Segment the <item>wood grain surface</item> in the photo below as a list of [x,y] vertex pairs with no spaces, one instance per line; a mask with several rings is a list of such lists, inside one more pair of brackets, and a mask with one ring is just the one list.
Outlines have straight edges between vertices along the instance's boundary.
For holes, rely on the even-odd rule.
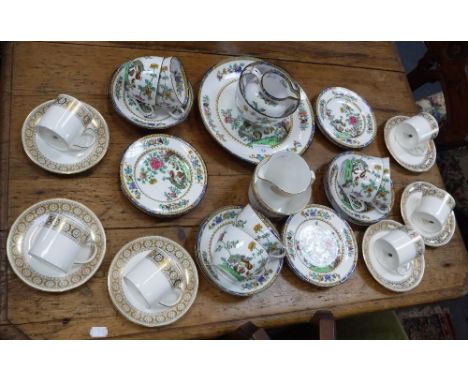
[[[258,326],[271,326],[308,321],[316,310],[329,309],[338,317],[453,298],[466,294],[468,257],[458,229],[452,241],[442,248],[427,250],[425,276],[420,286],[411,292],[396,294],[386,290],[373,280],[360,256],[355,274],[343,285],[328,289],[314,287],[300,280],[286,266],[272,288],[250,298],[242,299],[221,292],[200,275],[199,295],[191,309],[182,319],[167,327],[155,329],[141,327],[125,320],[113,307],[107,292],[107,272],[113,256],[128,241],[144,235],[164,235],[180,243],[193,255],[195,238],[201,221],[217,208],[230,204],[246,204],[248,186],[254,167],[235,158],[214,141],[203,126],[196,102],[187,121],[165,132],[184,138],[196,147],[206,162],[209,175],[207,194],[197,209],[177,219],[163,220],[148,216],[133,207],[119,189],[119,164],[123,152],[129,144],[148,133],[121,119],[113,109],[108,96],[109,82],[115,69],[124,61],[143,55],[177,56],[182,60],[196,94],[202,77],[210,67],[228,55],[254,55],[268,59],[282,66],[295,76],[313,102],[323,88],[337,85],[351,88],[365,97],[374,108],[379,128],[376,142],[362,152],[373,155],[388,156],[383,139],[383,125],[388,118],[397,114],[412,115],[417,109],[392,43],[152,43],[13,43],[3,47],[1,115],[2,120],[1,163],[2,251],[0,265],[0,323],[13,325],[30,338],[88,338],[91,326],[107,326],[111,338],[208,338],[228,333],[249,319]],[[103,264],[91,280],[78,289],[58,295],[39,292],[22,283],[7,266],[4,240],[9,227],[20,213],[33,203],[52,197],[65,197],[84,203],[97,214],[106,229],[108,248]],[[96,167],[78,175],[60,176],[49,173],[33,164],[24,153],[21,142],[21,126],[27,114],[38,104],[55,97],[60,93],[69,93],[96,107],[109,124],[111,142],[108,153]],[[313,202],[329,205],[323,190],[323,174],[329,161],[342,151],[316,130],[314,140],[304,157],[318,175],[313,190]],[[437,167],[424,174],[411,174],[392,160],[392,174],[397,195],[391,218],[401,221],[399,204],[402,189],[411,181],[422,180],[443,186]],[[362,227],[353,226],[360,246],[364,231]]]

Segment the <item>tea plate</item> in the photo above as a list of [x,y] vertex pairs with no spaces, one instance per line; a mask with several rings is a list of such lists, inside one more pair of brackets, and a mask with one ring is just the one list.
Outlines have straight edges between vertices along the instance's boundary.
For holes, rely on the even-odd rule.
[[38,135],[36,127],[41,118],[56,100],[50,100],[36,107],[26,118],[23,124],[22,131],[22,139],[23,147],[27,155],[35,164],[48,171],[60,174],[70,174],[79,173],[87,170],[99,163],[106,153],[109,145],[109,130],[106,122],[100,113],[92,106],[83,102],[93,115],[91,123],[96,134],[96,140],[95,144],[88,148],[83,150],[61,151],[52,147]]
[[[64,292],[81,286],[93,276],[99,268],[103,260],[106,250],[106,235],[103,227],[97,216],[86,206],[73,200],[57,198],[39,202],[26,209],[15,221],[10,230],[7,241],[7,257],[14,272],[22,281],[31,287],[46,292]],[[50,213],[61,213],[80,224],[89,228],[92,240],[96,243],[97,255],[91,262],[84,264],[74,264],[67,274],[39,261],[30,255],[29,251],[33,245],[34,233],[43,226]],[[86,258],[89,254],[87,248],[83,248],[78,257]]]
[[425,150],[418,154],[409,152],[402,147],[395,138],[395,127],[410,118],[405,116],[396,116],[391,118],[386,122],[384,132],[384,138],[387,148],[394,159],[398,163],[403,167],[410,171],[417,172],[424,172],[431,169],[435,163],[436,159],[436,149],[434,141],[432,139],[427,142]]
[[177,118],[173,117],[161,107],[153,116],[149,117],[143,110],[144,105],[142,105],[131,97],[126,87],[125,76],[125,72],[126,62],[119,67],[114,74],[111,81],[109,93],[113,105],[118,114],[133,124],[140,127],[151,130],[163,130],[179,124],[186,120],[192,108],[194,99],[193,88],[189,82],[189,97],[187,107],[184,113]]
[[403,229],[411,235],[418,235],[414,231],[408,230],[408,228],[397,222],[390,220],[383,220],[368,227],[364,235],[362,246],[363,257],[366,265],[373,278],[380,284],[387,289],[397,292],[405,292],[416,288],[420,283],[423,277],[425,268],[424,249],[424,245],[422,241],[419,244],[418,249],[419,255],[409,263],[409,271],[403,275],[401,275],[395,272],[391,272],[382,266],[375,256],[375,242],[380,238],[395,229]]
[[210,69],[205,75],[201,82],[198,101],[202,119],[208,131],[218,143],[231,153],[236,156],[251,163],[258,163],[267,156],[282,150],[288,150],[301,154],[306,150],[311,143],[314,133],[314,116],[312,107],[305,92],[301,88],[301,101],[297,110],[287,119],[283,122],[275,125],[255,126],[243,119],[239,114],[235,105],[235,97],[240,74],[243,68],[258,59],[247,57],[241,57],[222,61]]
[[[199,281],[196,267],[189,253],[177,243],[167,238],[159,236],[149,236],[136,239],[124,245],[114,257],[110,266],[108,274],[108,290],[112,301],[117,310],[127,319],[137,324],[149,327],[154,327],[167,325],[178,320],[189,311],[197,296]],[[166,256],[170,257],[183,272],[186,284],[182,300],[175,307],[167,307],[159,304],[149,309],[135,292],[127,284],[124,279],[126,273],[149,253],[154,250],[161,251]]]
[[[267,263],[264,272],[254,278],[241,282],[235,282],[225,276],[213,264],[213,253],[219,238],[228,226],[234,224],[238,215],[239,215],[243,208],[239,206],[229,206],[218,209],[214,212],[202,222],[198,235],[195,252],[197,261],[202,272],[208,280],[225,292],[233,295],[245,297],[258,293],[270,287],[274,282],[278,276],[282,268],[284,258],[271,258]],[[277,233],[275,227],[269,226]]]
[[[327,170],[324,185],[325,193],[333,208],[344,218],[350,222],[359,225],[370,225],[387,217],[389,213],[383,213],[368,204],[366,210],[359,212],[354,210],[348,198],[340,186],[338,180],[339,172],[342,164],[346,157],[354,152],[345,152],[336,156],[330,163]],[[394,196],[393,185],[390,189],[391,206],[390,211],[393,206],[394,200]]]
[[374,141],[376,135],[377,127],[375,116],[369,103],[356,93],[348,89],[340,87],[331,87],[323,90],[317,98],[316,103],[317,122],[320,129],[328,139],[339,146],[346,148],[358,149],[366,147]]
[[283,228],[283,241],[287,249],[287,262],[294,272],[303,280],[319,287],[331,287],[343,283],[351,276],[355,269],[358,257],[358,249],[357,242],[351,227],[330,208],[316,204],[310,204],[300,212],[289,217]]
[[423,238],[425,245],[433,247],[439,247],[448,243],[451,239],[455,231],[456,221],[454,212],[452,211],[446,223],[440,231],[436,233],[429,233],[419,228],[418,224],[411,218],[414,211],[419,205],[421,201],[423,190],[437,188],[430,183],[420,181],[409,184],[404,190],[401,199],[400,205],[402,218],[406,225],[420,234]]
[[121,187],[124,193],[136,207],[149,214],[159,216],[177,216],[188,212],[197,206],[205,194],[208,176],[204,161],[195,148],[180,138],[163,134],[152,134],[139,139],[129,146],[123,156],[120,167]]

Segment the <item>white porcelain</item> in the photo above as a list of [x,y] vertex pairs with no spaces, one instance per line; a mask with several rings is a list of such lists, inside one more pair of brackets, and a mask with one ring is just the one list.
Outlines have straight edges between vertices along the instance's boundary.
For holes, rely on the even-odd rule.
[[[130,321],[143,326],[156,327],[170,324],[180,319],[189,311],[197,296],[199,282],[197,269],[190,254],[179,244],[167,238],[160,236],[148,236],[138,238],[124,245],[113,258],[108,273],[108,291],[113,304],[120,314]],[[163,272],[173,268],[165,276],[170,280],[171,290],[166,289],[167,284],[159,274],[157,284],[152,277],[149,282],[154,286],[158,285],[167,291],[163,297],[159,290],[148,291],[162,296],[160,301],[175,305],[169,307],[157,302],[149,306],[141,294],[125,279],[133,269],[143,262],[149,268],[153,276],[156,266],[147,264],[145,260],[150,253],[156,253],[155,258],[156,262],[163,261],[170,259],[171,268],[164,268]],[[153,294],[150,299],[159,300]],[[183,293],[177,289],[183,289]],[[179,292],[181,296],[179,301]],[[176,281],[181,278],[180,282]]]
[[[215,211],[203,221],[200,227],[197,238],[196,247],[196,257],[199,267],[210,282],[225,292],[236,296],[245,297],[262,292],[273,284],[278,276],[282,268],[284,258],[278,258],[270,257],[262,271],[253,278],[242,281],[235,281],[230,278],[225,276],[223,272],[213,265],[214,253],[220,237],[225,231],[227,227],[234,225],[239,214],[242,210],[242,207],[236,206],[226,206]],[[274,227],[265,219],[265,223],[275,232],[275,236],[279,236]]]
[[271,257],[283,257],[286,255],[286,251],[280,239],[271,227],[271,222],[269,225],[264,217],[259,216],[249,204],[244,207],[236,219],[235,226],[241,229],[257,241],[267,252]]
[[[405,292],[416,288],[422,280],[424,274],[425,264],[424,254],[425,249],[423,240],[419,234],[400,223],[390,220],[383,220],[368,227],[364,235],[362,246],[362,252],[365,263],[370,273],[377,282],[387,289],[397,292]],[[416,240],[414,242],[416,249],[416,256],[406,264],[406,271],[401,272],[390,270],[379,261],[379,257],[382,253],[378,243],[390,233],[396,231],[400,231],[405,233]]]
[[162,251],[154,250],[149,253],[142,259],[124,275],[124,279],[135,291],[141,295],[148,308],[153,308],[157,303],[168,307],[172,307],[178,304],[182,299],[185,288],[185,283],[182,272],[176,262],[169,256]]
[[289,217],[283,228],[283,241],[287,249],[287,261],[292,270],[302,279],[314,285],[322,287],[331,287],[345,282],[354,272],[358,257],[358,248],[355,236],[350,226],[331,209],[322,205],[310,204],[300,212]]
[[427,142],[436,138],[439,130],[438,124],[434,117],[430,114],[425,112],[407,119],[403,121],[395,127],[395,138],[401,147],[410,153],[422,156],[427,148],[426,144]]
[[348,89],[340,87],[331,87],[323,90],[317,98],[316,103],[317,122],[320,129],[329,140],[341,147],[345,148],[358,149],[366,147],[374,141],[377,130],[376,120],[372,109],[365,99],[364,99],[356,93]]
[[444,190],[435,187],[433,188],[429,188],[422,191],[422,197],[419,206],[414,211],[411,217],[412,221],[417,222],[418,227],[430,234],[438,233],[445,225],[455,206],[455,201],[451,195]]
[[[67,199],[56,199],[43,200],[33,205],[25,210],[15,221],[11,227],[8,237],[7,246],[7,256],[14,273],[24,282],[31,287],[46,292],[63,292],[76,288],[89,280],[99,268],[104,258],[106,250],[106,235],[103,227],[96,215],[83,204]],[[62,234],[57,233],[59,240],[64,240],[65,246],[58,246],[59,242],[54,240],[46,242],[54,243],[47,252],[47,257],[58,262],[72,258],[76,260],[66,272],[59,268],[41,260],[30,253],[36,243],[36,239],[51,215],[58,215],[64,217],[75,225],[82,227],[82,232],[89,232],[89,242],[94,242],[96,255],[93,255],[91,246],[79,245],[79,253],[74,253],[76,246],[70,244],[62,238]]]
[[74,97],[64,94],[60,94],[55,101],[42,116],[36,126],[37,132],[44,141],[50,146],[58,150],[63,151],[82,150],[87,149],[95,144],[96,138],[95,129],[91,123],[93,115],[86,105]]
[[266,157],[276,152],[286,150],[300,154],[304,152],[311,143],[314,133],[314,114],[306,93],[300,88],[300,103],[296,111],[280,123],[272,124],[253,124],[245,120],[239,113],[235,104],[235,100],[240,74],[247,65],[258,60],[250,57],[239,57],[222,61],[209,70],[205,75],[201,83],[198,99],[200,112],[204,124],[208,131],[218,143],[235,156],[252,163],[258,163]]

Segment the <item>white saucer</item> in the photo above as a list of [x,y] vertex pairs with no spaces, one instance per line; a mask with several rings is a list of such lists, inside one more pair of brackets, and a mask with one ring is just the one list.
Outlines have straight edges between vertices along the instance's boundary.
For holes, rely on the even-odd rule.
[[387,289],[397,292],[405,292],[413,289],[419,285],[423,277],[425,268],[424,249],[424,244],[422,240],[418,241],[418,256],[409,263],[408,271],[403,275],[396,272],[392,272],[383,267],[376,258],[375,241],[395,229],[405,230],[410,236],[419,235],[398,222],[390,220],[384,220],[368,227],[364,235],[362,246],[363,257],[368,270],[376,281]]
[[206,191],[208,176],[205,164],[200,154],[189,144],[181,138],[164,134],[152,134],[139,139],[130,145],[123,155],[120,168],[121,187],[124,193],[136,207],[149,214],[159,216],[178,216],[188,212],[196,207],[202,199]]
[[[200,227],[197,239],[196,248],[196,256],[197,262],[204,275],[213,283],[222,290],[227,293],[238,296],[249,296],[260,292],[266,289],[272,285],[281,271],[283,263],[283,258],[280,259],[276,258],[269,260],[263,273],[255,278],[241,282],[235,282],[223,275],[216,267],[212,265],[212,255],[219,237],[227,227],[235,222],[238,214],[242,211],[242,207],[238,206],[227,206],[217,210],[204,220]],[[276,231],[275,227],[271,226]]]
[[395,138],[395,127],[410,117],[403,116],[396,116],[391,118],[386,122],[384,132],[384,138],[387,148],[394,159],[403,167],[414,172],[424,172],[430,170],[436,162],[436,149],[433,139],[429,140],[426,145],[425,150],[418,154],[409,152],[402,147]]
[[435,188],[435,186],[427,182],[413,182],[404,189],[401,199],[400,206],[403,220],[408,227],[410,227],[421,235],[426,245],[433,247],[439,247],[448,243],[451,239],[455,231],[456,221],[454,212],[451,213],[445,225],[439,232],[431,233],[421,229],[415,221],[411,217],[414,211],[420,204],[423,190],[430,188]]
[[181,123],[187,118],[192,108],[194,99],[193,90],[191,85],[189,82],[189,98],[188,105],[184,113],[178,118],[173,117],[163,109],[159,109],[158,113],[151,117],[147,117],[141,109],[139,104],[131,97],[129,95],[125,88],[125,67],[127,63],[123,63],[116,71],[111,81],[109,93],[113,105],[118,114],[120,115],[130,122],[140,127],[152,130],[161,130],[166,129]]
[[22,139],[23,147],[28,157],[36,164],[46,170],[54,173],[63,174],[71,174],[83,172],[96,165],[104,156],[108,149],[110,137],[108,127],[106,122],[100,113],[90,105],[83,102],[86,106],[93,114],[93,119],[91,122],[95,130],[96,136],[96,141],[94,145],[84,150],[62,151],[56,149],[47,144],[37,133],[36,126],[39,121],[47,110],[56,100],[50,100],[36,107],[26,118],[23,124],[22,131]]
[[329,140],[343,148],[359,149],[370,145],[375,139],[377,128],[376,120],[373,112],[368,102],[356,93],[348,89],[340,87],[331,87],[323,90],[317,98],[316,103],[317,122],[320,129]]
[[287,261],[292,270],[303,280],[319,287],[331,287],[345,282],[354,272],[358,257],[358,246],[353,231],[346,221],[342,219],[330,208],[316,204],[310,204],[300,212],[289,217],[283,228],[283,241],[287,249]]
[[224,60],[214,66],[205,74],[200,86],[198,103],[203,122],[208,131],[218,143],[235,156],[252,163],[259,163],[264,157],[283,150],[288,150],[301,154],[306,150],[311,143],[314,133],[314,116],[312,107],[305,92],[301,88],[301,102],[297,110],[283,123],[271,126],[253,126],[240,116],[235,105],[235,97],[240,73],[245,66],[258,60],[250,57],[241,57]]
[[[163,326],[175,322],[188,312],[196,298],[199,284],[197,269],[189,253],[177,243],[164,237],[156,236],[149,236],[136,239],[123,246],[115,256],[110,266],[108,276],[108,290],[113,304],[124,317],[137,324],[149,327]],[[181,302],[174,307],[167,307],[159,304],[152,308],[148,308],[138,295],[125,282],[123,277],[128,271],[151,251],[158,249],[163,251],[175,261],[185,276],[186,286]]]
[[[48,292],[63,292],[77,287],[83,284],[93,276],[101,264],[106,250],[106,236],[103,226],[95,214],[86,206],[78,202],[66,199],[49,199],[33,205],[24,211],[13,224],[8,235],[7,246],[7,256],[13,270],[23,282],[36,289]],[[90,229],[92,240],[97,244],[97,257],[87,264],[74,264],[69,272],[65,273],[43,263],[28,254],[32,246],[32,237],[35,230],[45,224],[48,214],[57,212],[62,213]],[[88,256],[89,248],[83,248],[78,257],[84,258]]]

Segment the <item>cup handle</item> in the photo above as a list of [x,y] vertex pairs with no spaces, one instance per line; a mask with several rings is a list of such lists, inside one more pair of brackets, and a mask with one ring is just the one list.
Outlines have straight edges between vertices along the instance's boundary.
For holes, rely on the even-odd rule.
[[178,304],[181,300],[183,296],[184,292],[186,288],[185,283],[186,282],[182,280],[178,280],[178,284],[173,288],[173,290],[177,290],[178,296],[175,301],[171,302],[167,302],[162,300],[159,301],[160,304],[167,307],[172,307]]
[[96,141],[96,138],[95,129],[92,127],[87,126],[81,135],[80,138],[87,136],[91,137],[92,139],[91,143],[87,145],[83,145],[73,144],[72,147],[76,150],[82,150],[87,149],[94,145]]
[[93,248],[92,251],[93,251],[91,256],[87,259],[83,261],[77,260],[73,263],[80,264],[86,264],[94,260],[98,253],[98,248],[95,242],[88,239],[88,240],[85,245]]

